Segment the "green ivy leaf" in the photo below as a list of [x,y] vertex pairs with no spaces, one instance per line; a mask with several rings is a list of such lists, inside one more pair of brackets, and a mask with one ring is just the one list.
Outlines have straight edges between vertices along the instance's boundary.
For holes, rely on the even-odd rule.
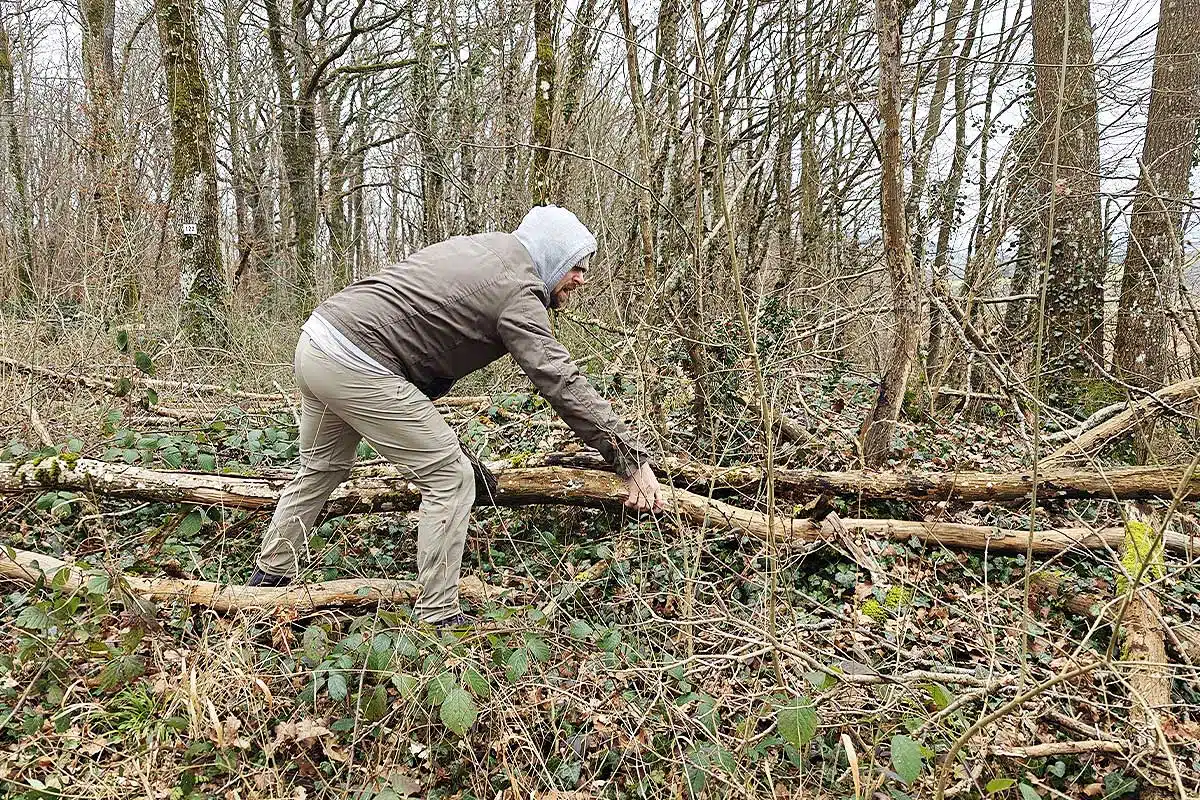
[[200,469],[207,472],[216,472],[216,462],[214,454],[203,453],[199,453],[196,457],[197,464]]
[[529,655],[524,648],[513,651],[506,660],[506,676],[509,681],[514,683],[520,678],[525,675],[528,670],[529,662]]
[[987,783],[985,787],[986,792],[991,794],[1009,789],[1017,783],[1016,779],[1006,778],[995,778]]
[[426,695],[428,702],[432,705],[440,705],[446,698],[456,682],[453,674],[447,671],[440,674],[431,679],[427,685],[426,690]]
[[344,674],[340,672],[334,672],[329,674],[326,684],[326,690],[330,698],[336,701],[342,701],[347,697],[348,691],[347,682]]
[[125,684],[145,673],[145,659],[138,655],[121,655],[112,659],[102,670],[97,679],[98,685],[104,690],[108,691]]
[[146,393],[146,399],[148,407],[152,407],[158,405],[159,401],[159,396],[157,392],[154,388],[147,388]]
[[1018,788],[1021,795],[1022,800],[1043,800],[1042,795],[1027,784],[1021,783]]
[[118,329],[116,333],[116,342],[119,352],[128,354],[130,346],[128,330],[123,329]]
[[465,669],[463,673],[463,679],[467,686],[479,697],[485,698],[491,695],[491,687],[485,676],[474,667],[469,665]]
[[920,775],[923,768],[923,756],[919,745],[912,739],[905,735],[896,735],[891,738],[891,759],[894,770],[899,775],[906,785],[912,784]]
[[620,644],[621,640],[621,636],[620,631],[616,628],[611,628],[601,637],[597,644],[600,649],[607,652],[614,652]]
[[181,521],[179,525],[178,532],[180,538],[187,539],[198,533],[202,526],[204,518],[202,512],[198,509],[192,509]]
[[532,634],[526,633],[524,637],[525,645],[532,657],[537,661],[544,664],[550,658],[550,651],[548,646],[543,639]]
[[44,631],[52,627],[54,623],[52,619],[46,611],[40,605],[33,605],[25,608],[18,616],[16,620],[16,625],[28,629]]
[[811,700],[806,697],[792,699],[787,705],[777,709],[777,726],[781,736],[795,748],[802,749],[813,739],[819,725],[819,718],[813,707]]
[[948,707],[954,699],[953,693],[943,685],[935,683],[931,683],[924,686],[928,692],[934,705],[938,710],[942,710]]
[[376,721],[382,718],[387,710],[387,693],[383,684],[377,684],[374,689],[363,709],[363,716],[370,721]]
[[314,665],[320,663],[328,652],[328,640],[326,631],[318,625],[310,625],[304,632],[302,640],[303,654]]
[[143,351],[138,350],[134,354],[134,360],[135,364],[139,370],[148,375],[153,375],[155,370],[153,363],[149,355]]
[[585,621],[580,619],[576,619],[571,622],[568,632],[571,637],[578,640],[586,640],[593,634],[593,627]]
[[478,713],[474,700],[469,693],[460,687],[454,685],[447,693],[441,705],[439,715],[442,722],[448,728],[461,736],[467,731],[476,720]]
[[390,680],[398,691],[401,697],[405,699],[410,699],[416,696],[417,692],[418,682],[414,676],[404,673],[393,673]]

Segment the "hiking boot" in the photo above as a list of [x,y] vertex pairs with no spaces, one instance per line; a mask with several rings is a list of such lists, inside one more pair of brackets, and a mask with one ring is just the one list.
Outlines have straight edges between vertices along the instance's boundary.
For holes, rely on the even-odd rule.
[[428,623],[439,632],[454,631],[462,630],[474,627],[478,621],[475,617],[459,612],[447,618],[433,623]]
[[251,577],[247,582],[247,586],[258,587],[283,587],[288,585],[293,581],[291,577],[264,572],[256,567]]

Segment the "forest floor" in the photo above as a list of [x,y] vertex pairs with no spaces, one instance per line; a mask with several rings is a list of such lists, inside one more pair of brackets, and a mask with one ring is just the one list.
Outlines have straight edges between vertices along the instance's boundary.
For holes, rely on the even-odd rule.
[[[1111,550],[1071,548],[1028,564],[1024,556],[858,536],[852,554],[836,542],[794,549],[621,510],[544,506],[475,509],[463,572],[505,592],[500,599],[473,604],[477,627],[443,634],[413,623],[404,604],[299,611],[269,607],[225,613],[187,604],[138,600],[124,589],[124,576],[196,578],[238,585],[247,578],[270,513],[49,489],[1,496],[0,545],[70,560],[92,576],[71,590],[57,580],[0,582],[0,795],[22,798],[108,798],[687,797],[927,798],[1012,798],[1196,796],[1200,791],[1200,673],[1188,652],[1172,652],[1169,701],[1147,724],[1130,676],[1166,665],[1129,665],[1101,609],[1066,605],[1073,597],[1118,603],[1119,555]],[[246,327],[229,353],[182,349],[145,333],[49,318],[0,320],[6,333],[0,357],[52,369],[58,378],[0,364],[0,462],[28,461],[53,455],[212,473],[264,475],[295,464],[290,333]],[[455,390],[492,401],[445,412],[466,443],[492,460],[569,449],[572,437],[510,367],[502,366]],[[982,422],[951,413],[911,415],[897,430],[896,469],[1009,471],[1028,468],[1029,447],[1015,420],[998,408]],[[310,581],[372,577],[414,579],[415,515],[395,512],[327,518],[312,535]],[[837,470],[854,466],[853,434],[872,401],[872,384],[831,371],[801,379],[803,402],[787,409],[813,437],[780,453],[788,465]],[[1030,503],[927,503],[839,499],[837,509],[857,515],[1029,528]],[[1153,584],[1169,628],[1200,625],[1200,577],[1193,552],[1166,552],[1164,576]],[[1092,499],[1039,503],[1038,523],[1101,527],[1123,524],[1122,503]],[[695,452],[685,392],[671,389],[664,452]],[[754,422],[730,413],[725,462],[754,458]],[[124,396],[76,382],[74,377],[127,377]],[[637,397],[598,374],[596,380],[627,414]],[[1175,507],[1173,525],[1194,535],[1199,504]],[[759,490],[721,493],[730,504],[762,509]],[[1026,590],[1029,574],[1053,575],[1060,591]],[[223,387],[195,390],[146,383],[152,379]]]

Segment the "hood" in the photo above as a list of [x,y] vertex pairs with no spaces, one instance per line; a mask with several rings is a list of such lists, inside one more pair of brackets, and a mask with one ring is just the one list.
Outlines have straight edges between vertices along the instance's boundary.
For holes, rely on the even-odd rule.
[[571,211],[554,205],[536,206],[528,212],[514,233],[532,257],[538,276],[542,279],[548,296],[553,304],[553,289],[568,271],[586,257],[592,255],[597,250],[597,240]]

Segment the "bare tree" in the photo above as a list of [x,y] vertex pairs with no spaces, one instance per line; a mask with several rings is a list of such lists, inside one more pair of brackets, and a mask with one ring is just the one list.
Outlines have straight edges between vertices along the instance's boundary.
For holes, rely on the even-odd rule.
[[209,108],[208,86],[201,64],[196,14],[192,0],[156,0],[155,9],[165,68],[166,94],[171,112],[172,162],[172,209],[180,258],[181,326],[194,343],[225,343],[228,338],[226,311],[226,284],[221,255],[215,158]]
[[901,20],[898,0],[876,0],[876,21],[879,44],[879,110],[883,125],[881,149],[881,207],[884,259],[891,280],[893,307],[896,329],[889,359],[885,367],[872,411],[863,423],[860,433],[863,460],[867,467],[876,467],[882,464],[890,450],[892,433],[904,399],[909,374],[916,356],[918,333],[918,299],[914,266],[904,212],[903,173],[900,139],[901,101],[900,75],[901,63]]
[[1200,28],[1200,0],[1163,0],[1160,9],[1149,112],[1137,191],[1132,207],[1129,240],[1124,266],[1114,348],[1115,369],[1123,379],[1143,388],[1158,389],[1167,381],[1169,365],[1167,312],[1174,306],[1182,277],[1182,201],[1189,196],[1189,180],[1193,165],[1197,119],[1200,115],[1200,47],[1196,46]]
[[132,262],[127,230],[133,217],[134,203],[120,103],[120,87],[113,55],[116,0],[79,0],[83,73],[88,96],[86,110],[91,132],[86,144],[89,150],[96,239],[95,258],[105,266],[105,273],[113,277],[117,287],[117,305],[122,311],[136,308],[139,297],[138,275]]
[[15,223],[18,244],[17,263],[17,293],[19,299],[30,300],[34,299],[32,222],[22,143],[16,118],[15,99],[14,66],[9,38],[2,15],[0,15],[0,135],[6,139],[8,167],[15,188],[17,205]]
[[535,205],[545,205],[552,196],[550,161],[552,142],[556,75],[555,50],[555,29],[550,0],[533,0],[533,20],[535,39],[535,87],[533,99],[531,143],[533,147],[530,180],[530,191]]

